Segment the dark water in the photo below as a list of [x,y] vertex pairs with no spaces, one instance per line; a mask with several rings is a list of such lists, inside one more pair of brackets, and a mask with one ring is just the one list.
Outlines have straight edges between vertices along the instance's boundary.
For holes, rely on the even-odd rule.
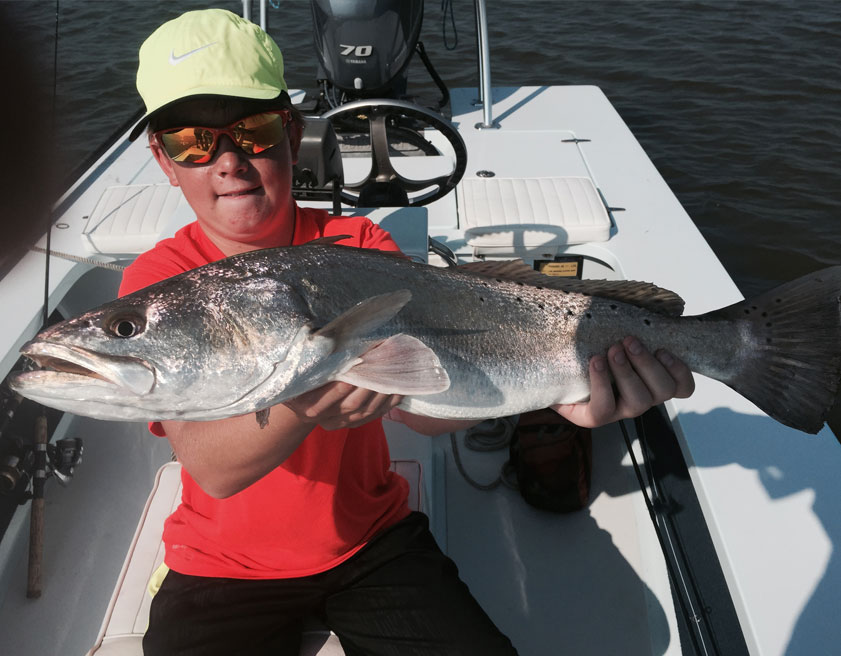
[[[596,84],[605,91],[746,295],[822,266],[841,263],[841,169],[841,4],[830,1],[660,1],[570,0],[566,1],[488,0],[493,84]],[[215,5],[241,12],[241,2],[116,2],[101,0],[61,0],[58,6],[55,157],[63,172],[70,171],[141,106],[133,84],[137,47],[157,25],[185,9]],[[427,2],[422,37],[436,67],[450,87],[475,85],[473,2],[453,0],[458,47],[445,49],[440,2]],[[308,2],[283,0],[269,10],[269,30],[284,51],[290,87],[314,89],[315,64]],[[33,57],[45,67],[39,83],[52,99],[56,4],[6,0],[0,10],[34,40]],[[420,93],[433,93],[420,64],[413,64],[411,81]],[[448,24],[447,37],[452,45],[454,29]]]

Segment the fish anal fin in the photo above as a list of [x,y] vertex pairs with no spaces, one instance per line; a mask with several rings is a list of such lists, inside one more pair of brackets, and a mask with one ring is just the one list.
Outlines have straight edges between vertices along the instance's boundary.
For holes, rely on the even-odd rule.
[[449,389],[450,379],[435,353],[418,339],[401,333],[378,343],[361,355],[356,364],[348,370],[337,376],[337,380],[382,393],[406,395],[420,395],[438,393]]
[[570,293],[587,294],[634,305],[652,311],[673,316],[681,316],[685,303],[679,295],[650,283],[624,280],[580,280],[576,278],[546,275],[538,272],[521,260],[507,260],[505,261],[484,261],[467,263],[458,266],[458,270],[483,277],[509,281]]

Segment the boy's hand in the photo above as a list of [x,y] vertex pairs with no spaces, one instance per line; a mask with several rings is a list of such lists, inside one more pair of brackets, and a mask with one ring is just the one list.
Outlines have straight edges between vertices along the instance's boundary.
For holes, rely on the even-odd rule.
[[[694,392],[694,381],[691,370],[681,361],[662,349],[653,356],[635,337],[627,337],[621,343],[613,345],[606,356],[594,356],[590,362],[591,397],[587,403],[555,405],[553,409],[568,420],[582,427],[597,427],[622,419],[636,417],[642,414],[650,408],[672,398],[686,398]],[[611,381],[611,373],[616,387],[616,394]]]
[[333,382],[282,403],[287,407],[305,424],[319,425],[328,430],[356,427],[383,416],[401,402],[403,396],[383,394],[342,382]]

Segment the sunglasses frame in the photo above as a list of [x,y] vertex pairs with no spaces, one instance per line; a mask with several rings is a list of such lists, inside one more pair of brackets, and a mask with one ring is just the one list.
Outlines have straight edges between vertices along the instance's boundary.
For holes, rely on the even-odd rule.
[[[209,162],[213,157],[218,146],[220,136],[227,135],[236,146],[240,148],[249,155],[255,155],[260,153],[249,153],[241,147],[242,138],[238,139],[233,132],[237,125],[253,117],[269,114],[282,116],[282,123],[285,136],[285,129],[291,119],[291,112],[287,109],[271,110],[259,112],[236,120],[226,126],[218,128],[196,125],[189,125],[164,129],[153,132],[153,138],[169,159],[178,163],[201,164]],[[197,160],[189,161],[181,161],[170,155],[161,137],[166,133],[178,132],[186,129],[200,129],[209,131],[213,136],[213,140],[205,155]],[[263,152],[281,143],[283,139],[278,142],[258,152]]]

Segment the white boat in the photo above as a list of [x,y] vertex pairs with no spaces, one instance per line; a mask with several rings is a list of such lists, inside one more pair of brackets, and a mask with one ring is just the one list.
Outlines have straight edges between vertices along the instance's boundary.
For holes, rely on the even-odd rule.
[[[393,460],[413,484],[413,504],[429,514],[435,535],[489,615],[524,654],[831,654],[841,642],[841,569],[838,560],[841,447],[827,426],[814,438],[777,423],[723,384],[697,375],[697,390],[690,399],[670,401],[638,422],[630,421],[594,430],[593,480],[589,506],[575,513],[556,514],[530,507],[518,492],[504,485],[481,491],[464,479],[449,436],[422,438],[401,425],[385,422]],[[738,289],[606,96],[592,86],[492,87],[484,0],[476,0],[480,78],[475,87],[450,91],[451,124],[457,132],[456,149],[439,129],[424,132],[440,155],[395,158],[395,168],[406,177],[431,178],[454,169],[460,140],[467,155],[466,171],[454,191],[428,204],[407,207],[341,208],[344,214],[363,212],[389,230],[406,253],[441,267],[451,252],[459,262],[514,258],[581,268],[582,277],[651,281],[684,297],[687,314],[703,313],[741,300]],[[178,497],[177,469],[166,442],[153,437],[142,424],[104,422],[66,414],[59,418],[50,438],[83,437],[84,461],[66,490],[48,484],[40,599],[27,599],[28,505],[15,512],[0,545],[0,643],[4,654],[138,654],[148,610],[145,582],[160,559],[161,521]],[[127,132],[58,200],[50,243],[49,310],[68,318],[114,297],[121,274],[97,264],[123,264],[194,218],[178,190],[169,186],[143,139],[129,143]],[[45,254],[32,250],[0,282],[0,307],[8,309],[0,328],[0,378],[17,366],[19,349],[42,325]],[[507,449],[486,453],[466,449],[458,435],[460,462],[475,480],[494,481],[508,456]],[[307,654],[341,654],[334,636],[316,626],[308,636]],[[347,152],[342,158],[345,182],[366,176],[370,160]],[[654,498],[653,521],[622,433],[627,431],[647,495]],[[299,200],[329,208],[330,200]],[[388,111],[408,112],[399,102]]]

